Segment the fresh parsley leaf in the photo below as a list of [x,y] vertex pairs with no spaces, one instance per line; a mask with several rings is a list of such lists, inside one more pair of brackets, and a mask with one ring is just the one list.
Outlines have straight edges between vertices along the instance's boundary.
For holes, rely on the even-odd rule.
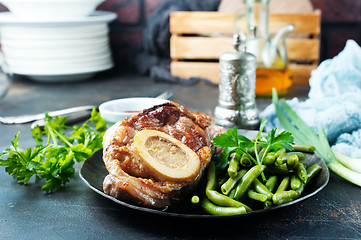
[[[35,141],[36,147],[32,148],[28,148],[24,150],[18,147],[19,133],[17,133],[11,143],[11,147],[4,150],[0,155],[0,166],[5,166],[5,171],[20,183],[27,184],[34,175],[35,177],[35,183],[40,184],[44,179],[46,184],[42,186],[43,191],[50,192],[60,188],[72,179],[75,171],[74,166],[75,161],[80,162],[91,156],[96,151],[102,148],[102,141],[104,133],[106,129],[106,124],[101,117],[99,112],[94,108],[89,119],[82,126],[66,126],[66,117],[57,117],[53,118],[47,114],[44,119],[46,123],[43,129],[38,126],[32,129],[32,136]],[[65,133],[72,131],[70,136]]]
[[235,128],[231,129],[229,129],[226,134],[222,134],[217,136],[214,138],[213,139],[213,143],[218,146],[223,148],[228,147],[234,147],[238,146],[238,144],[237,129]]
[[[275,151],[283,147],[287,150],[294,150],[291,144],[295,141],[291,133],[284,131],[280,132],[279,129],[275,128],[268,132],[267,136],[264,136],[263,130],[268,120],[264,119],[261,122],[259,130],[255,139],[251,140],[246,137],[242,135],[238,135],[237,128],[235,127],[232,129],[227,130],[226,134],[222,134],[213,138],[213,143],[217,146],[223,148],[223,153],[218,156],[214,159],[217,169],[221,168],[223,169],[227,167],[228,160],[230,153],[234,151],[240,156],[245,153],[255,164],[261,165],[264,158],[270,150]],[[266,179],[265,178],[262,173],[262,178]]]

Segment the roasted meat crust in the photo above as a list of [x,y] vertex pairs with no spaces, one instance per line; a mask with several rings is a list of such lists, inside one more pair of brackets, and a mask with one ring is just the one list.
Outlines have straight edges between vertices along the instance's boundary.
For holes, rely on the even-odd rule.
[[[159,208],[164,208],[168,206],[172,198],[178,197],[182,189],[191,185],[198,180],[211,158],[211,149],[213,149],[212,136],[216,132],[213,128],[211,117],[202,113],[193,113],[184,107],[172,102],[146,109],[139,114],[126,119],[117,123],[107,130],[103,142],[103,159],[109,174],[104,180],[103,185],[104,192],[119,199],[127,201],[131,201],[144,206]],[[138,154],[132,147],[134,136],[140,131],[145,129],[161,131],[177,139],[182,142],[199,155],[201,166],[198,176],[192,183],[184,182],[159,181],[145,168]]]

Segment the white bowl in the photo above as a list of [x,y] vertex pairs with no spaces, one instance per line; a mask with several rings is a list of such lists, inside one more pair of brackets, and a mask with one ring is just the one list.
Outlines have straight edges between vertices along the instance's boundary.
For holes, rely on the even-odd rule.
[[62,19],[74,17],[84,17],[89,15],[94,12],[98,5],[105,0],[1,0],[1,3],[7,7],[14,15],[20,18],[42,19],[45,18],[58,19]]
[[169,102],[169,100],[156,98],[136,97],[138,98],[125,98],[121,99],[113,100],[103,103],[99,107],[99,111],[102,117],[106,121],[112,124],[123,120],[127,117],[130,117],[139,113],[143,110],[151,107]]

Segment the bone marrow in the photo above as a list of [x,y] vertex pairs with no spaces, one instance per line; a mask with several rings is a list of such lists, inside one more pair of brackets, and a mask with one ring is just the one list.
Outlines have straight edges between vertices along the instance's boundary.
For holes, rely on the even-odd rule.
[[180,141],[162,132],[154,130],[142,130],[135,135],[133,145],[136,151],[139,155],[142,161],[158,180],[183,181],[191,181],[198,175],[201,163],[197,154],[187,146]]

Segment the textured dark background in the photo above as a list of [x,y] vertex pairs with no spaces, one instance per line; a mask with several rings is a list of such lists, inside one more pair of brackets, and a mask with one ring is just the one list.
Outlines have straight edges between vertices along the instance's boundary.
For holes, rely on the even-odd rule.
[[[118,17],[111,25],[111,31],[110,33],[113,56],[116,64],[115,71],[128,71],[133,69],[130,63],[142,40],[143,31],[151,14],[158,4],[165,0],[107,0],[97,8],[100,10],[111,11],[117,13]],[[334,57],[337,53],[341,51],[345,45],[347,39],[354,39],[360,46],[361,42],[361,0],[312,0],[314,8],[322,10],[321,45],[320,59],[322,60]],[[0,11],[7,11],[6,8],[0,5]]]

